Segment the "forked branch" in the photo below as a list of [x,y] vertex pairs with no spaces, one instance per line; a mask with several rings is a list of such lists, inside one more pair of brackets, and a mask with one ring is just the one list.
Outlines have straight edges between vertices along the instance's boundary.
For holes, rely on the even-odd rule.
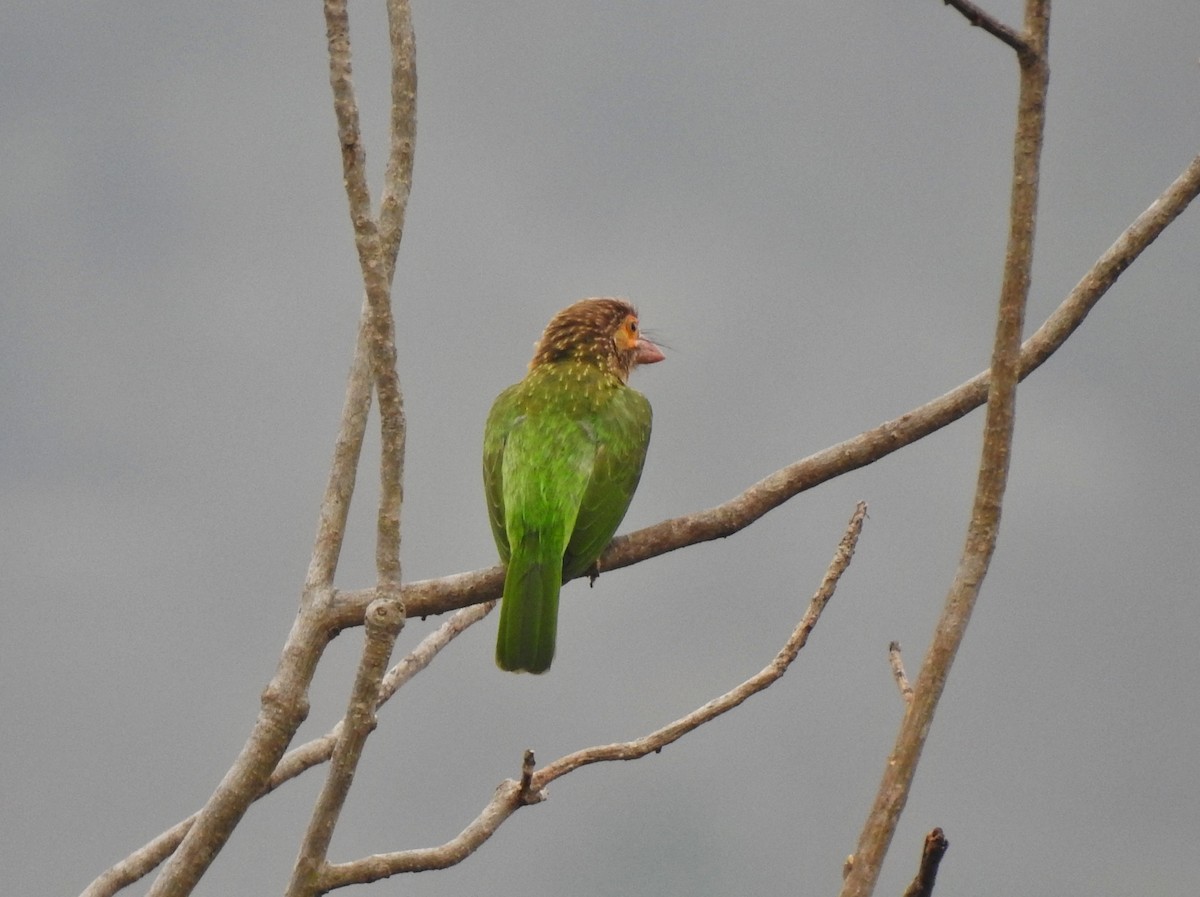
[[328,866],[320,878],[322,891],[374,881],[402,873],[444,868],[457,864],[472,854],[514,813],[523,806],[544,800],[549,783],[583,766],[605,761],[638,759],[663,748],[738,705],[781,678],[804,645],[833,594],[839,579],[851,562],[866,514],[866,503],[858,503],[821,582],[798,625],[772,661],[756,675],[685,716],[634,741],[592,747],[569,754],[531,773],[532,752],[526,752],[521,780],[508,780],[500,784],[482,812],[457,837],[440,846],[368,856],[351,862]]

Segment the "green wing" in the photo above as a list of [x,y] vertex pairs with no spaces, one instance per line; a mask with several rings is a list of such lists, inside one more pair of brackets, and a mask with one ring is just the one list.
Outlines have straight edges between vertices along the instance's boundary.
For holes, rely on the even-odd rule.
[[486,430],[484,475],[494,536],[507,568],[501,609],[496,658],[501,669],[542,672],[548,668],[554,653],[558,602],[564,554],[591,474],[596,448],[592,433],[560,408],[539,408],[538,397],[526,389],[499,398]]
[[504,390],[495,400],[485,426],[483,461],[483,479],[491,529],[502,562],[507,564],[509,557],[509,544],[505,526],[502,467],[505,447],[508,435],[517,419],[523,415],[519,402],[520,382]]
[[594,422],[598,447],[590,479],[584,493],[564,559],[563,572],[564,579],[580,575],[592,565],[607,546],[624,517],[640,479],[650,437],[652,419],[651,406],[644,396],[630,388],[619,389]]
[[507,566],[496,653],[497,663],[502,669],[541,672],[548,668],[554,653],[558,602],[562,579],[583,573],[606,547],[627,509],[639,479],[649,439],[651,416],[648,400],[628,387],[607,392],[603,403],[580,403],[577,393],[563,392],[563,383],[545,377],[540,381],[525,380],[502,393],[494,404],[485,429],[483,472],[491,526],[500,556]]

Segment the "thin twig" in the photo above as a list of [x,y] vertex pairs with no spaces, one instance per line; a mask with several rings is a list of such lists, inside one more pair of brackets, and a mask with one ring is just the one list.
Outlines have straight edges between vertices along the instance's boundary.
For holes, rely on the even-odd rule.
[[[382,708],[395,693],[415,675],[427,667],[443,648],[470,626],[484,618],[496,606],[494,601],[461,609],[426,637],[407,655],[393,666],[383,677],[376,702],[376,710]],[[328,733],[291,750],[283,757],[273,773],[263,796],[310,768],[330,759],[343,725],[340,721]]]
[[889,662],[895,682],[906,705],[911,704],[913,692],[905,671],[899,642],[893,640],[889,646]]
[[934,715],[953,661],[961,644],[996,545],[1011,454],[1017,388],[1021,365],[1021,335],[1030,284],[1049,70],[1048,61],[1049,0],[1026,0],[1024,29],[1027,41],[1036,53],[1021,56],[1017,124],[1015,136],[1009,235],[992,359],[984,439],[972,513],[959,565],[890,756],[885,764],[882,781],[858,842],[853,869],[842,886],[841,897],[870,897],[906,801]]
[[381,685],[378,703],[380,707],[417,673],[426,668],[435,656],[452,640],[470,626],[484,618],[496,606],[494,601],[464,608],[428,635],[408,655],[389,670]]
[[972,26],[978,27],[1000,40],[1012,48],[1022,57],[1032,55],[1032,49],[1024,37],[969,0],[943,0],[944,4],[953,8],[960,12]]
[[524,753],[523,757],[521,777],[519,781],[519,798],[521,803],[527,805],[541,800],[541,792],[535,792],[532,786],[532,782],[536,764],[534,751],[528,748]]
[[732,709],[778,680],[802,649],[853,556],[866,514],[866,504],[859,502],[831,562],[802,619],[778,654],[764,669],[729,692],[709,702],[688,715],[641,738],[627,742],[592,747],[566,755],[529,775],[528,768],[532,763],[532,752],[527,752],[521,781],[507,780],[501,783],[484,809],[458,836],[443,845],[370,856],[346,863],[327,866],[320,882],[325,890],[378,880],[402,873],[444,868],[457,864],[474,853],[519,807],[544,800],[547,784],[583,766],[603,761],[636,759],[658,751],[707,722]]
[[547,765],[534,776],[534,788],[541,790],[554,780],[579,767],[602,761],[637,759],[649,753],[658,751],[704,723],[737,706],[781,677],[803,647],[835,589],[840,578],[851,562],[867,511],[867,503],[859,501],[827,570],[804,615],[789,639],[768,666],[739,686],[684,717],[640,739],[627,742],[590,748],[567,755]]
[[931,897],[935,884],[939,865],[949,845],[942,828],[934,828],[925,838],[918,872],[902,897]]
[[380,597],[369,606],[366,619],[364,647],[341,730],[333,754],[326,782],[315,804],[287,892],[288,897],[312,897],[318,893],[319,877],[326,864],[328,848],[350,788],[366,739],[376,726],[376,710],[381,681],[396,639],[404,623],[404,607],[395,596]]

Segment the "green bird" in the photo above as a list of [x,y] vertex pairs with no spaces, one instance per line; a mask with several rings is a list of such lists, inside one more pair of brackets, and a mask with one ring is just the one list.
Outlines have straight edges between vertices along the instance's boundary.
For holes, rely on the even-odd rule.
[[501,392],[491,408],[484,433],[483,476],[492,532],[506,569],[495,661],[502,670],[546,672],[554,655],[559,595],[562,581],[580,575],[595,563],[623,519],[641,475],[651,431],[652,414],[649,400],[626,384],[634,367],[664,359],[659,347],[640,333],[637,312],[628,302],[613,297],[581,300],[556,314],[544,330],[524,379]]

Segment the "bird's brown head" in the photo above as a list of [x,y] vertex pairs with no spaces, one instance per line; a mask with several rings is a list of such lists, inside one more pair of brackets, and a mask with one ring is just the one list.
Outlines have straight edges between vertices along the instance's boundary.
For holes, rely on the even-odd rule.
[[618,298],[592,298],[579,301],[557,313],[546,327],[538,343],[530,369],[546,364],[572,359],[605,366],[625,383],[633,368],[640,364],[654,363],[665,359],[661,349],[652,341],[642,335],[636,310],[630,303]]

